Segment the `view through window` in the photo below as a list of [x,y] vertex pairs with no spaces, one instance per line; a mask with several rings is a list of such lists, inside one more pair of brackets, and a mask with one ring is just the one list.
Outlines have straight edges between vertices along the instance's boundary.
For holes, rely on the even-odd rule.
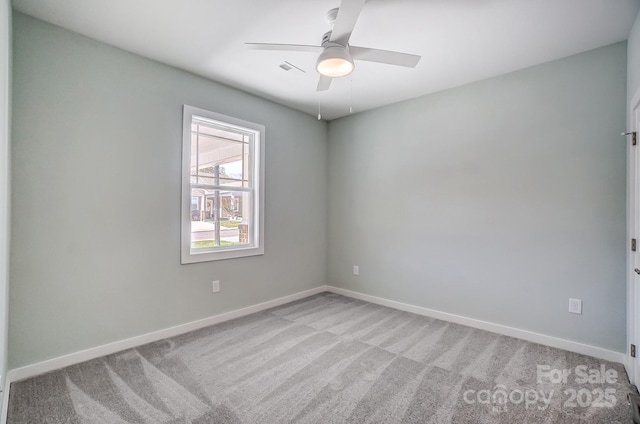
[[[189,256],[219,252],[228,252],[224,255],[216,255],[188,261],[212,260],[247,255],[242,253],[236,254],[238,250],[260,248],[260,238],[258,230],[260,226],[259,193],[260,158],[256,156],[260,151],[261,132],[259,128],[253,128],[232,123],[235,119],[185,106],[185,126],[189,125],[188,136],[188,148],[184,145],[184,154],[188,150],[189,207],[188,214],[188,242]],[[256,124],[245,123],[255,127]],[[185,230],[183,225],[183,239]]]

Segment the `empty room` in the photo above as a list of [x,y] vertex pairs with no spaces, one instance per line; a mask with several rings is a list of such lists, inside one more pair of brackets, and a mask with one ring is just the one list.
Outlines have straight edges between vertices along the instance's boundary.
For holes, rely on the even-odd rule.
[[640,0],[181,0],[0,0],[0,424],[68,424],[481,423],[640,424],[640,285],[640,73]]

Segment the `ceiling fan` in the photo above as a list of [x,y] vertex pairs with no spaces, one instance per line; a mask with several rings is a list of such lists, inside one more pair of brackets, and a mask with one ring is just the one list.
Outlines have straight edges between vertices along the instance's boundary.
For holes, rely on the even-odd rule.
[[355,69],[354,60],[360,60],[414,68],[422,56],[392,51],[354,46],[349,45],[349,39],[366,0],[342,0],[340,7],[330,10],[327,14],[327,18],[333,29],[323,35],[321,46],[292,44],[254,43],[245,43],[248,47],[261,50],[304,51],[319,53],[316,68],[320,75],[320,79],[317,86],[317,91],[325,91],[329,89],[332,79],[348,75]]

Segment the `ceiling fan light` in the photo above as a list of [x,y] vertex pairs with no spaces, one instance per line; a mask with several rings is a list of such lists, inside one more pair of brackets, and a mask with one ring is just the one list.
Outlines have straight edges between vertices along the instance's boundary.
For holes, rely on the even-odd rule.
[[330,46],[325,48],[318,58],[316,67],[318,72],[322,75],[333,78],[342,77],[351,73],[354,69],[354,63],[352,58],[347,49],[342,46]]

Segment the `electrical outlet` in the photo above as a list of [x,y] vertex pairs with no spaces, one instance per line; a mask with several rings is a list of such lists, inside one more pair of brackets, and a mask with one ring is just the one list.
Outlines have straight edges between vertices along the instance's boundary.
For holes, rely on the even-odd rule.
[[212,292],[215,293],[216,293],[220,291],[220,281],[218,280],[216,280],[212,282]]
[[578,299],[569,299],[569,312],[571,313],[578,314],[582,314],[582,300]]
[[355,265],[353,267],[353,275],[359,275],[359,266]]

